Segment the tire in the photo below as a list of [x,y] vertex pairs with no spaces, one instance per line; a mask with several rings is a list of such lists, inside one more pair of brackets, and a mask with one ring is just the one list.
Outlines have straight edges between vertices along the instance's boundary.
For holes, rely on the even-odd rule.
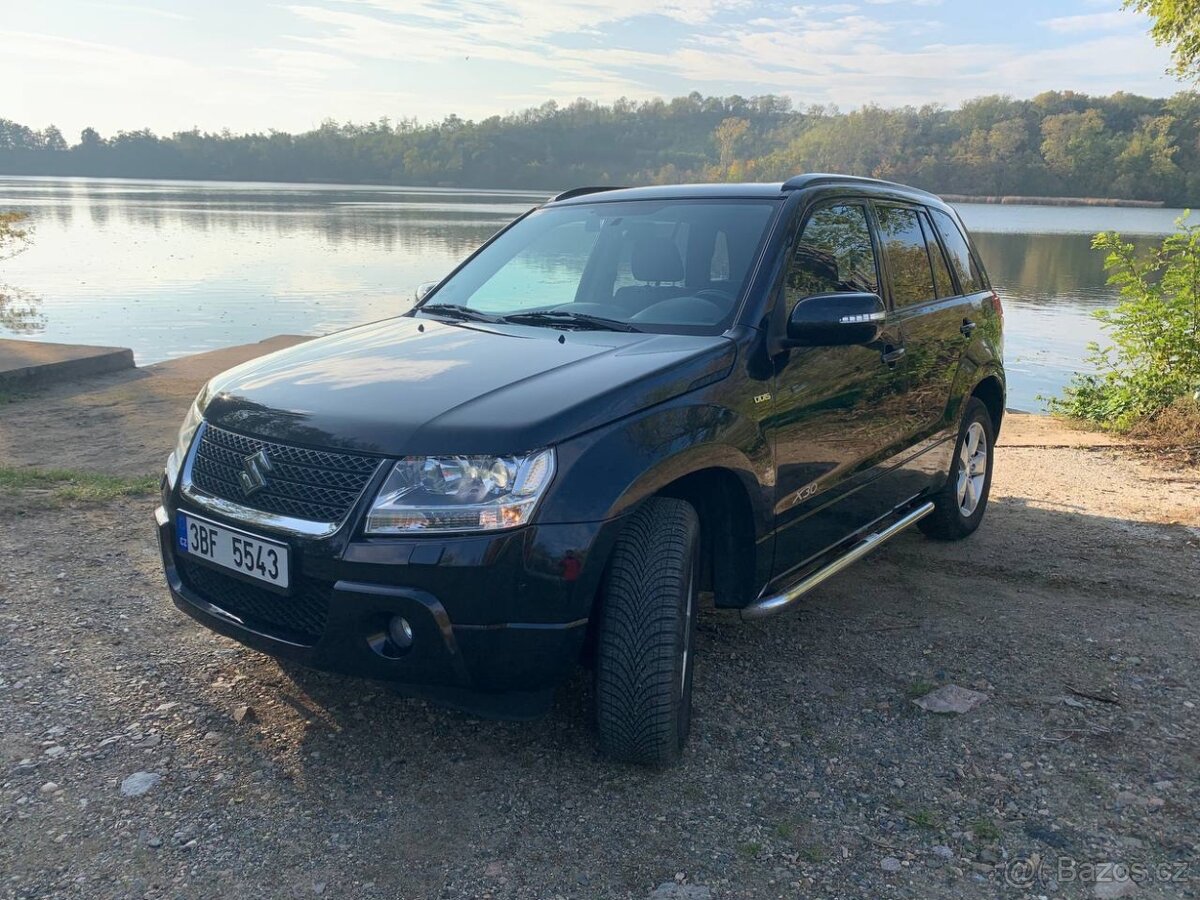
[[[971,397],[967,404],[957,440],[950,474],[944,486],[931,498],[935,504],[935,511],[921,520],[917,526],[929,537],[941,540],[960,540],[972,534],[979,526],[985,514],[990,491],[995,453],[994,427],[987,407],[977,397]],[[976,468],[969,477],[963,475],[969,457],[974,459]],[[979,460],[979,450],[983,451],[983,460]]]
[[596,642],[595,716],[600,748],[607,755],[621,761],[653,765],[666,765],[679,757],[690,727],[694,636],[697,611],[700,550],[699,518],[691,504],[673,498],[651,498],[629,517],[615,545],[602,590]]

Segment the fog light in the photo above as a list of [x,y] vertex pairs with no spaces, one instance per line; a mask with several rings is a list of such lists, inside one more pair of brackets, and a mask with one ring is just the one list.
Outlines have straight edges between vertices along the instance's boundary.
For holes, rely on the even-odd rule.
[[401,616],[393,616],[390,621],[388,627],[389,638],[398,650],[407,651],[412,647],[414,638],[413,630],[408,620]]

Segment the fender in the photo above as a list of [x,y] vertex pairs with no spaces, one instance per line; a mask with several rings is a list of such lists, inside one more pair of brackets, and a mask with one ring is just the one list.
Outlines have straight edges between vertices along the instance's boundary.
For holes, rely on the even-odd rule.
[[967,400],[981,383],[992,377],[999,381],[1002,392],[1006,393],[1006,380],[1004,368],[994,357],[977,363],[973,361],[968,366],[968,358],[964,357],[957,374],[947,410],[945,421],[957,427],[958,423]]
[[734,410],[709,401],[716,392],[711,385],[561,444],[558,449],[558,474],[538,514],[538,522],[553,523],[608,520],[622,516],[647,497],[680,478],[707,469],[726,469],[734,473],[747,491],[754,517],[756,537],[761,538],[771,530],[774,485],[772,453],[758,422]]

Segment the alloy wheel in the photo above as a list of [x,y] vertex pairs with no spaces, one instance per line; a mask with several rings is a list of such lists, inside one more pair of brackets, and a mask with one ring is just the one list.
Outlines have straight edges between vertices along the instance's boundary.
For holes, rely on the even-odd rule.
[[957,495],[960,513],[966,518],[970,517],[978,507],[982,494],[986,477],[988,460],[987,438],[982,424],[976,421],[970,424],[965,435],[960,452],[957,479]]

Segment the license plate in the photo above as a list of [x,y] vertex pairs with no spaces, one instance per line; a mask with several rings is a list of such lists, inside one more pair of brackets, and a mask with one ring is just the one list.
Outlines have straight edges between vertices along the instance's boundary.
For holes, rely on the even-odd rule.
[[289,550],[286,545],[254,536],[180,511],[176,516],[176,530],[177,548],[180,552],[206,560],[219,566],[284,589],[289,587]]

